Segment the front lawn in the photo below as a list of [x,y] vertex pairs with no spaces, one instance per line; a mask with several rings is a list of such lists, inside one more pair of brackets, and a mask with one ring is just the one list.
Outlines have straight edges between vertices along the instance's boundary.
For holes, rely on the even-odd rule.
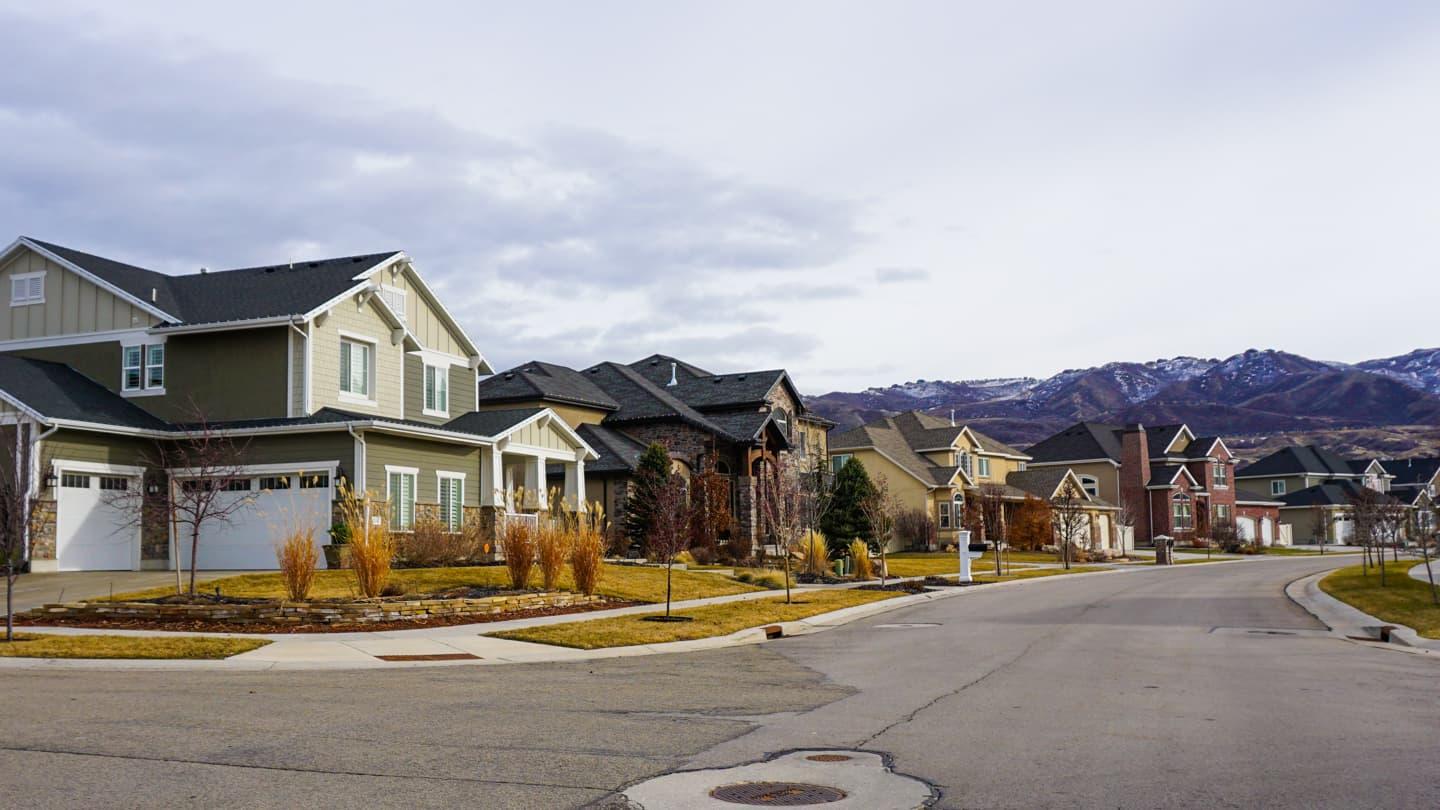
[[1320,580],[1320,588],[1330,595],[1382,620],[1412,627],[1423,637],[1440,639],[1440,607],[1434,604],[1428,583],[1415,580],[1408,575],[1409,569],[1415,565],[1414,560],[1398,563],[1390,562],[1386,567],[1387,586],[1380,587],[1379,572],[1372,567],[1368,576],[1362,574],[1363,566],[1355,566],[1339,569]]
[[89,659],[222,659],[259,648],[271,642],[262,639],[186,636],[149,637],[135,636],[100,635],[16,634],[14,643],[0,642],[0,657]]
[[771,623],[797,620],[840,609],[896,597],[905,594],[889,591],[842,590],[804,591],[795,593],[791,604],[785,604],[783,597],[740,601],[676,611],[678,615],[690,616],[694,621],[682,623],[666,623],[646,621],[640,616],[627,616],[551,625],[492,634],[500,638],[584,649],[593,649],[698,639],[726,635],[745,629]]
[[[509,588],[507,568],[498,566],[487,566],[414,569],[397,569],[391,580],[399,583],[405,593],[428,594],[464,587]],[[663,568],[605,564],[597,590],[598,595],[626,601],[654,602],[665,600],[665,572]],[[760,586],[743,583],[721,575],[675,570],[673,574],[673,599],[677,601],[765,590]],[[253,573],[207,581],[200,589],[211,594],[218,585],[223,595],[241,598],[284,599],[285,591],[278,573]],[[359,597],[351,572],[344,570],[317,571],[310,599],[348,599]],[[116,601],[158,598],[173,594],[173,588],[159,587],[114,596]],[[563,590],[573,590],[574,585],[567,568],[558,585]],[[539,587],[540,575],[537,569],[530,579],[530,587]]]

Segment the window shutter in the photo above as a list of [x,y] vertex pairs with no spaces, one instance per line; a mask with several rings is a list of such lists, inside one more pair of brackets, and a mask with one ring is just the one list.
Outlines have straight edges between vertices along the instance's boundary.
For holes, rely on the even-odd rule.
[[44,276],[36,276],[29,279],[29,297],[32,299],[39,299],[43,297],[43,286]]
[[349,391],[351,384],[352,348],[351,344],[342,341],[340,345],[340,382],[342,391]]
[[366,396],[371,396],[370,373],[371,357],[372,347],[367,345],[361,347],[359,369],[360,375],[360,384],[358,393],[362,393]]

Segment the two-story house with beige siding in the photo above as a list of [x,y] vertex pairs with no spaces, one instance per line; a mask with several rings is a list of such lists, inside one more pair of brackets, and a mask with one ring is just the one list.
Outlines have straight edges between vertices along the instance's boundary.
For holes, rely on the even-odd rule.
[[935,523],[939,544],[955,544],[961,530],[972,530],[972,539],[981,539],[986,531],[972,517],[967,520],[967,506],[990,487],[1004,499],[1002,521],[1007,521],[1028,496],[1051,502],[1068,482],[1081,495],[1082,509],[1087,516],[1079,541],[1105,551],[1122,554],[1127,539],[1112,518],[1116,508],[1095,493],[1082,491],[1079,480],[1068,470],[1030,470],[1031,456],[977,430],[915,410],[869,422],[829,437],[831,462],[836,472],[853,458],[861,462],[872,478],[883,475],[891,492],[908,509],[925,512]]
[[[38,240],[21,237],[0,253],[0,415],[4,455],[23,472],[32,496],[47,504],[54,517],[26,543],[31,570],[158,569],[190,562],[163,521],[123,515],[113,492],[143,489],[145,499],[163,500],[170,487],[189,485],[190,472],[156,467],[165,443],[182,442],[202,422],[243,446],[243,465],[223,485],[251,504],[238,517],[201,538],[198,564],[205,568],[273,568],[275,536],[291,527],[314,529],[318,544],[327,542],[335,498],[342,487],[383,502],[381,518],[401,532],[428,514],[457,531],[464,522],[543,506],[547,466],[559,468],[566,492],[577,503],[583,499],[585,463],[598,455],[564,420],[545,407],[474,411],[477,376],[492,369],[403,251],[173,276]],[[523,485],[536,498],[517,505],[513,493]]]

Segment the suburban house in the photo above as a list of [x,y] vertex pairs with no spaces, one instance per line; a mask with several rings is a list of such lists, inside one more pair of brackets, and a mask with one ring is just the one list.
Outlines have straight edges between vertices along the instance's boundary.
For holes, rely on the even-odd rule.
[[[124,514],[114,493],[143,489],[143,499],[162,502],[177,487],[219,486],[252,503],[230,523],[206,530],[197,561],[204,568],[273,568],[275,536],[288,528],[313,529],[317,544],[327,543],[338,492],[368,493],[393,529],[407,532],[422,516],[440,520],[453,532],[469,520],[487,521],[544,507],[546,469],[558,464],[567,493],[585,492],[585,464],[599,459],[597,452],[552,410],[541,406],[474,411],[477,376],[492,371],[484,357],[419,274],[411,257],[400,251],[172,276],[22,236],[0,254],[0,274],[9,305],[0,308],[0,421],[5,451],[34,495],[52,510],[54,519],[26,542],[31,570],[147,569],[189,565],[187,543],[173,543],[169,523],[146,512],[143,519]],[[158,467],[161,451],[200,433],[222,434],[242,449],[223,480],[198,481],[194,470]],[[512,495],[521,485],[534,495],[521,504]]]
[[1030,456],[979,431],[915,410],[863,424],[830,437],[831,468],[836,472],[853,458],[859,460],[872,478],[883,475],[891,492],[909,509],[922,510],[934,520],[940,545],[956,543],[961,529],[971,529],[975,539],[980,539],[980,528],[964,525],[967,502],[976,500],[988,485],[998,486],[1006,502],[1005,513],[1011,516],[1028,495],[1048,501],[1059,495],[1068,480],[1080,494],[1087,519],[1082,542],[1087,544],[1093,536],[1100,548],[1115,551],[1124,550],[1126,538],[1114,522],[1115,507],[1084,487],[1068,468],[1029,469]]
[[[1379,493],[1388,500],[1394,477],[1387,467],[1401,462],[1382,462],[1376,459],[1346,459],[1318,445],[1285,447],[1255,461],[1237,472],[1236,479],[1280,502],[1279,510],[1285,521],[1293,526],[1293,534],[1297,541],[1344,543],[1351,539],[1354,529],[1352,504],[1364,489]],[[1408,493],[1402,500],[1417,500],[1418,494]],[[1419,479],[1422,471],[1411,467],[1415,480]]]
[[1417,536],[1430,535],[1436,528],[1435,502],[1437,489],[1440,484],[1440,457],[1416,458],[1385,460],[1384,467],[1393,477],[1390,481],[1389,493],[1403,502],[1412,509],[1413,520],[1410,528]]
[[1088,492],[1128,510],[1138,544],[1150,545],[1155,537],[1166,536],[1185,543],[1209,537],[1210,527],[1217,521],[1234,523],[1240,535],[1266,543],[1283,542],[1278,503],[1247,493],[1243,500],[1237,496],[1233,473],[1235,457],[1219,436],[1196,436],[1184,423],[1151,427],[1135,424],[1123,426],[1096,422],[1079,422],[1028,448],[1032,468],[1065,467],[1073,470]]
[[760,475],[782,454],[788,454],[801,468],[812,469],[826,462],[829,421],[809,412],[788,373],[782,369],[717,374],[669,356],[656,354],[628,364],[603,362],[581,370],[539,361],[526,363],[482,380],[478,387],[478,409],[548,408],[562,417],[602,458],[587,468],[586,498],[602,504],[615,523],[623,516],[625,500],[640,456],[652,441],[666,445],[676,472],[686,477],[712,466],[730,482],[730,504],[739,535],[757,543],[763,534],[757,500]]

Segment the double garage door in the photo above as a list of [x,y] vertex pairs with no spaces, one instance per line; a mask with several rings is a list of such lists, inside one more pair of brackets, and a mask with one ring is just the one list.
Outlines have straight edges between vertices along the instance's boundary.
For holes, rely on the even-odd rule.
[[[225,521],[214,521],[204,527],[199,543],[198,568],[208,570],[276,569],[275,545],[291,530],[311,529],[317,549],[327,543],[331,517],[332,483],[329,472],[313,473],[296,470],[233,478],[208,485],[222,487],[217,496],[223,503],[244,503]],[[63,571],[96,570],[139,570],[141,531],[131,515],[141,480],[137,470],[109,468],[102,472],[90,467],[68,467],[57,463],[58,477],[56,533],[58,568]],[[187,526],[181,524],[176,538],[182,569],[190,566],[191,544]],[[188,481],[179,486],[200,486],[202,482]]]

